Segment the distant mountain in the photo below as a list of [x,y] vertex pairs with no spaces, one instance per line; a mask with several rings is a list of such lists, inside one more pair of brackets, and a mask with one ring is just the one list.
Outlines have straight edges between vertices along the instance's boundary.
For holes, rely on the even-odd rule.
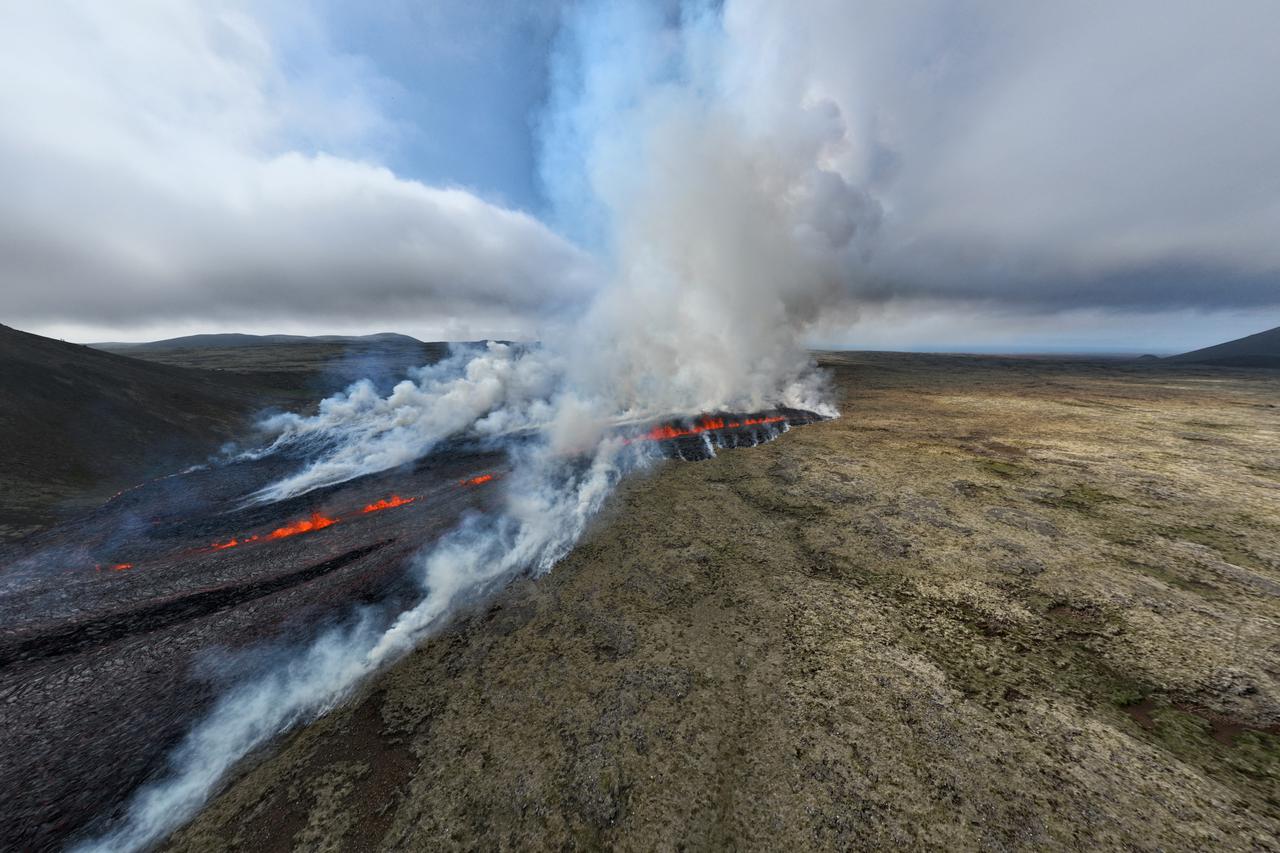
[[450,343],[424,342],[404,334],[386,333],[358,336],[324,335],[319,336],[224,334],[195,335],[139,344],[94,344],[95,349],[165,365],[237,374],[296,398],[300,405],[322,399],[360,379],[369,379],[384,392],[408,375],[409,369],[437,362],[449,353]]
[[1169,357],[1166,361],[1177,361],[1226,366],[1259,367],[1280,367],[1280,326],[1272,329],[1216,345]]
[[223,348],[241,346],[261,346],[315,343],[352,343],[421,345],[421,341],[410,336],[388,332],[359,336],[324,335],[318,336],[308,336],[279,334],[267,335],[256,335],[236,333],[210,334],[200,334],[140,343],[105,342],[89,344],[93,348],[112,351]]

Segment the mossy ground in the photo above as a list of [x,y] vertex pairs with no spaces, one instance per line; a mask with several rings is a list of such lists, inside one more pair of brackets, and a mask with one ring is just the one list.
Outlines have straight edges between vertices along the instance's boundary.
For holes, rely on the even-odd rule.
[[490,605],[459,621],[376,681],[357,701],[294,735],[240,778],[171,844],[174,849],[450,849],[498,848],[753,849],[1278,849],[1280,800],[1280,496],[1271,464],[1280,445],[1277,373],[953,357],[830,355],[844,417],[793,431],[773,444],[695,464],[671,463],[622,487],[602,519],[568,559],[542,580],[517,582]]

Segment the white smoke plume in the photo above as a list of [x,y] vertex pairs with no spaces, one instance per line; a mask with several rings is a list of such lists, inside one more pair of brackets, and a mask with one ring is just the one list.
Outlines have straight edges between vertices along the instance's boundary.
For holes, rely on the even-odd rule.
[[316,414],[306,417],[286,413],[267,420],[265,427],[279,432],[273,447],[310,444],[327,451],[317,462],[259,492],[257,500],[276,501],[375,471],[397,467],[427,455],[440,441],[464,432],[479,438],[497,438],[520,429],[545,426],[554,416],[554,394],[560,384],[562,371],[551,353],[491,342],[481,351],[466,346],[435,365],[418,368],[383,398],[369,381],[358,382],[344,392],[322,401]]
[[[750,10],[740,15],[732,3],[722,17],[707,10],[687,10],[679,30],[669,30],[649,7],[606,5],[585,12],[570,37],[575,46],[607,46],[608,56],[586,69],[576,101],[552,118],[550,142],[581,155],[582,172],[567,176],[553,170],[550,180],[586,188],[595,204],[578,206],[609,217],[608,248],[614,274],[610,285],[596,298],[567,346],[571,386],[624,410],[687,412],[726,408],[753,409],[775,404],[822,408],[810,361],[799,335],[824,306],[841,296],[864,241],[879,219],[879,205],[837,169],[838,159],[849,143],[839,107],[811,87],[798,56],[771,56],[767,32],[757,28]],[[663,60],[631,65],[628,60],[641,51],[654,52]],[[633,50],[618,47],[619,38],[641,44]]]
[[615,440],[601,443],[590,463],[567,466],[544,447],[526,453],[507,483],[507,511],[492,520],[468,522],[435,545],[416,567],[424,593],[419,602],[388,625],[366,613],[351,627],[326,632],[298,655],[251,682],[225,694],[171,756],[172,776],[141,789],[134,797],[125,821],[102,836],[74,847],[78,853],[137,850],[148,847],[191,818],[222,779],[245,755],[293,725],[323,714],[347,697],[364,679],[399,658],[457,609],[522,571],[546,572],[571,548],[625,470],[644,463],[642,450]]
[[[338,445],[306,470],[265,490],[259,498],[275,500],[418,459],[444,438],[467,431],[480,436],[555,425],[580,431],[571,443],[583,450],[606,423],[719,410],[757,410],[780,404],[835,415],[800,337],[822,310],[843,297],[855,263],[879,220],[879,205],[837,166],[851,144],[838,106],[818,93],[794,56],[770,56],[766,29],[749,13],[690,11],[676,29],[643,7],[612,4],[585,10],[566,37],[566,49],[627,41],[638,44],[585,69],[580,86],[565,94],[548,123],[550,142],[581,152],[586,174],[557,176],[566,185],[586,186],[593,202],[586,207],[608,218],[610,281],[587,306],[547,328],[542,348],[526,351],[495,344],[485,353],[421,370],[383,399],[366,383],[325,402],[315,417],[284,416],[274,421],[282,443],[310,440]],[[667,54],[659,68],[635,71],[620,60],[642,49]]]
[[315,416],[277,418],[278,446],[314,443],[319,459],[256,496],[270,501],[410,462],[453,435],[492,439],[534,429],[535,441],[511,445],[513,472],[504,485],[504,507],[495,518],[462,526],[417,560],[423,598],[387,626],[367,620],[349,631],[325,635],[296,660],[224,697],[174,756],[172,777],[138,793],[124,822],[83,850],[129,850],[152,843],[193,814],[229,769],[246,753],[297,722],[323,712],[445,620],[460,603],[486,593],[521,571],[545,572],[569,551],[621,475],[643,463],[646,451],[617,437],[609,427],[635,420],[719,410],[754,410],[783,405],[836,414],[799,336],[837,294],[860,250],[859,238],[878,220],[878,205],[835,167],[839,153],[849,143],[839,109],[780,57],[769,57],[766,39],[735,12],[689,11],[677,26],[649,16],[642,5],[586,8],[566,35],[566,45],[661,45],[662,61],[638,77],[625,65],[631,49],[575,57],[582,76],[555,96],[547,134],[582,153],[586,174],[564,181],[585,187],[608,220],[610,283],[531,348],[493,344],[420,370],[383,398],[366,382],[324,402]]

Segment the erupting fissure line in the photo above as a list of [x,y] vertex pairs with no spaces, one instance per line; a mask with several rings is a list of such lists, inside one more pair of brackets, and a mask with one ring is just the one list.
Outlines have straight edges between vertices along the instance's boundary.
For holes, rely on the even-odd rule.
[[325,516],[318,512],[313,512],[310,517],[275,529],[266,537],[271,540],[278,539],[325,528],[337,523],[337,519]]
[[257,534],[247,537],[233,538],[225,542],[215,542],[210,546],[216,550],[222,550],[242,544],[246,544],[251,542],[258,541],[261,537]]
[[[323,529],[354,517],[412,504],[424,496],[403,497],[397,494],[368,504],[350,515],[331,517],[316,511],[309,517],[277,528],[268,533],[234,537],[224,541],[215,541],[208,546],[209,550],[220,551],[255,542],[276,540]],[[459,486],[476,486],[495,480],[494,474],[482,474],[459,482]],[[133,568],[134,563],[114,563],[109,568],[119,571]],[[100,563],[93,567],[99,572],[103,567]]]
[[715,417],[704,417],[690,427],[679,427],[668,424],[656,426],[641,436],[627,441],[660,441],[698,434],[721,429],[730,429],[783,422],[787,420],[786,416],[749,417],[738,421],[727,421],[723,418]]
[[417,497],[402,498],[398,495],[394,495],[389,498],[380,500],[369,504],[364,507],[361,512],[366,514],[405,505],[416,501]]

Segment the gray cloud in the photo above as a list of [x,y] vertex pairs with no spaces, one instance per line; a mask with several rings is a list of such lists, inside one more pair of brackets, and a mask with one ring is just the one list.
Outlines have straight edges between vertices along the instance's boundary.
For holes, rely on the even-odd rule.
[[[375,322],[501,312],[535,318],[582,299],[594,276],[588,257],[527,214],[492,206],[464,190],[435,188],[399,178],[365,158],[389,129],[359,92],[373,84],[360,62],[346,56],[312,59],[326,80],[291,79],[281,71],[269,34],[237,4],[46,4],[11,7],[0,36],[0,226],[0,309],[9,323],[86,323],[123,328],[160,319],[240,321],[310,317],[319,325],[362,318]],[[321,84],[332,100],[316,95]]]
[[[691,45],[690,63],[718,66],[720,79],[749,94],[738,116],[749,131],[784,117],[816,122],[772,135],[799,141],[836,130],[819,163],[825,181],[803,189],[819,215],[809,225],[832,236],[861,223],[839,272],[846,303],[833,309],[827,293],[808,310],[840,318],[902,316],[897,305],[1036,316],[1098,309],[1155,314],[1183,311],[1269,311],[1280,299],[1280,86],[1270,53],[1280,40],[1280,10],[1265,0],[1218,6],[1188,0],[1017,4],[936,0],[907,4],[727,0],[713,37]],[[408,82],[380,79],[369,61],[336,51],[324,35],[324,18],[281,5],[263,20],[257,4],[152,4],[139,1],[113,4],[54,2],[12,6],[0,33],[0,320],[36,328],[282,327],[315,329],[463,325],[531,329],[593,293],[601,277],[592,258],[532,217],[488,204],[469,192],[406,181],[379,165],[404,131],[381,115],[380,99]],[[603,219],[622,208],[592,193],[638,180],[636,134],[613,134],[607,151],[583,141],[636,102],[661,98],[678,18],[668,7],[601,3],[600,16],[631,15],[644,38],[569,44],[577,64],[552,63],[551,103],[541,123],[543,179],[558,228],[597,247],[619,231]],[[282,20],[289,28],[287,52],[275,43]]]
[[1195,2],[971,3],[855,4],[816,1],[804,16],[769,3],[747,0],[726,6],[727,25],[755,51],[802,77],[809,93],[838,104],[850,131],[839,169],[878,198],[886,210],[870,261],[851,289],[863,300],[928,297],[964,301],[993,299],[1052,311],[1081,306],[1141,308],[1249,306],[1280,303],[1280,92],[1273,50],[1280,37],[1280,7],[1250,0],[1223,6]]

